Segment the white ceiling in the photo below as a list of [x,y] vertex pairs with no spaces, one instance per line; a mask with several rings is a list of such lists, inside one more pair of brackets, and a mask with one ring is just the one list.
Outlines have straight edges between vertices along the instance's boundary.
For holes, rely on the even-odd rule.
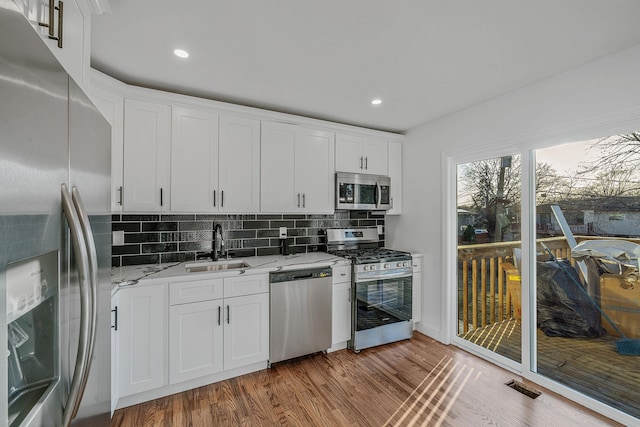
[[[306,0],[110,0],[112,15],[93,16],[91,64],[94,68],[128,83],[213,99],[389,131],[404,132],[422,123],[478,103],[639,43],[638,17],[640,13],[640,0],[327,0],[312,1]],[[171,53],[177,48],[188,50],[192,56],[181,61]],[[370,102],[376,96],[384,100],[381,106],[372,106]]]

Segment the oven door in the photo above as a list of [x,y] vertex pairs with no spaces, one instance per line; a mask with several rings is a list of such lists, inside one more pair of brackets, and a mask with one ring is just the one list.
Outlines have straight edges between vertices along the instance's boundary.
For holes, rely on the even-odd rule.
[[412,312],[412,275],[410,271],[408,273],[396,274],[369,280],[357,280],[354,285],[352,313],[352,338],[348,343],[348,347],[356,352],[366,348],[411,338],[413,333]]
[[408,322],[412,317],[412,275],[408,275],[399,277],[378,279],[370,281],[356,282],[355,289],[354,314],[355,318],[354,327],[355,331],[361,331],[400,322]]

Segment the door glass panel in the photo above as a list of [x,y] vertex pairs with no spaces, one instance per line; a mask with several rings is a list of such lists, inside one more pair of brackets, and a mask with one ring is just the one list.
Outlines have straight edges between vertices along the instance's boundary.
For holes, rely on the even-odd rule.
[[640,413],[640,278],[637,259],[640,253],[640,133],[636,132],[602,139],[572,143],[536,151],[536,202],[537,252],[535,284],[537,321],[535,327],[535,371],[579,392],[638,418]]
[[521,301],[519,264],[520,260],[520,207],[521,193],[520,156],[514,155],[457,165],[457,233],[458,237],[457,318],[457,334],[464,339],[517,362],[521,361]]
[[365,282],[356,283],[357,319],[356,330],[359,331],[369,329],[388,324],[410,320],[412,316],[412,277],[407,277],[403,278],[395,278]]
[[359,198],[358,203],[361,204],[376,204],[376,185],[359,184],[358,187],[359,192],[358,195]]

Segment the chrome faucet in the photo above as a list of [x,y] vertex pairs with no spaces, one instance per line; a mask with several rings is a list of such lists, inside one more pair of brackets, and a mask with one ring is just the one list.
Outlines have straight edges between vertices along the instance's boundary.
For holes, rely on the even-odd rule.
[[220,224],[216,224],[214,228],[213,239],[213,245],[211,257],[213,261],[217,261],[221,255],[223,255],[224,251],[224,247],[225,243],[222,234],[222,227]]

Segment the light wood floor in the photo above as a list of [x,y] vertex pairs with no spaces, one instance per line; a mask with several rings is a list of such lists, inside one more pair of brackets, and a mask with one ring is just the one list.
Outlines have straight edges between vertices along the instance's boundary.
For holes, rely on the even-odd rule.
[[[623,356],[616,353],[615,342],[621,338],[609,335],[590,339],[555,337],[549,337],[537,328],[538,364],[538,372],[543,375],[595,399],[640,419],[640,356]],[[512,319],[469,332],[463,338],[513,360],[520,360],[521,323]]]
[[277,364],[272,368],[116,411],[111,425],[120,427],[161,426],[437,426],[578,426],[582,427],[618,425],[549,391],[533,386],[544,393],[536,399],[532,399],[505,385],[506,381],[519,377],[454,347],[443,345],[416,332],[413,339],[365,350],[358,354],[345,350],[324,355],[320,354]]

